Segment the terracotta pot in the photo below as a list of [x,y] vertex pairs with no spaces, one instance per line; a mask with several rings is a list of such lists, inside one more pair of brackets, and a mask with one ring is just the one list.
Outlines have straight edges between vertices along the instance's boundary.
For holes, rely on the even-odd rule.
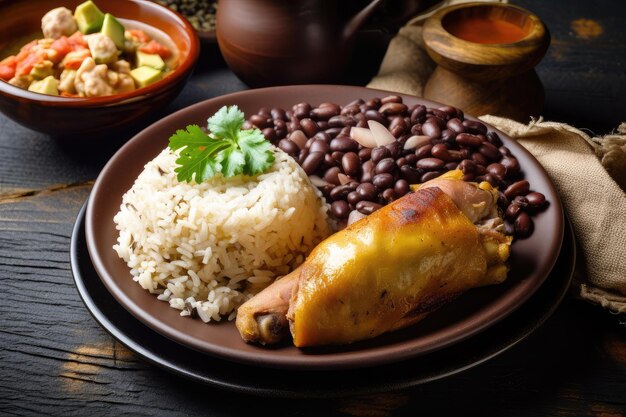
[[337,3],[333,0],[220,0],[217,15],[217,39],[222,54],[232,71],[249,86],[260,86],[326,82],[336,80],[347,64],[352,48],[355,33],[382,0],[373,0],[362,10],[348,22],[340,21]]

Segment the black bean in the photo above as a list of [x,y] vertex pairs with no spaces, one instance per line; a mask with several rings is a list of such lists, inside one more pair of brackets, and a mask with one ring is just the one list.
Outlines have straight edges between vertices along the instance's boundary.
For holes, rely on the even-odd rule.
[[384,146],[391,152],[391,157],[396,158],[400,156],[402,152],[403,148],[403,146],[397,141],[390,143]]
[[339,167],[333,166],[327,170],[324,174],[323,179],[327,182],[336,185],[340,185],[340,181],[339,180],[338,175],[341,171]]
[[330,142],[330,149],[333,151],[350,152],[350,151],[354,152],[358,152],[359,144],[351,138],[343,136],[339,136],[335,138]]
[[356,104],[351,104],[346,106],[341,110],[340,114],[342,115],[346,115],[353,116],[359,113],[360,111],[360,105],[355,103]]
[[270,118],[271,117],[271,113],[270,109],[266,107],[263,107],[258,110],[257,115],[261,116],[266,119]]
[[310,152],[304,160],[301,165],[303,169],[308,175],[312,175],[317,169],[320,165],[324,158],[325,153],[321,152]]
[[351,117],[342,115],[338,115],[330,118],[328,121],[330,127],[336,127],[355,126],[357,123],[355,119]]
[[477,172],[476,171],[476,163],[472,160],[468,159],[464,159],[459,163],[458,168],[458,169],[462,170],[464,174],[473,173]]
[[392,158],[384,158],[377,163],[375,169],[375,174],[388,173],[392,173],[394,172],[396,167],[395,160]]
[[303,150],[302,148],[298,156],[298,161],[301,166],[303,162],[308,155],[309,151],[308,149],[304,148]]
[[354,177],[358,175],[360,170],[360,162],[359,158],[357,154],[353,152],[346,152],[342,158],[341,165],[345,174]]
[[391,153],[389,149],[383,146],[380,146],[373,148],[371,152],[371,159],[374,163],[378,163],[379,162],[383,159],[391,157]]
[[504,192],[505,196],[510,200],[515,197],[519,195],[524,195],[528,193],[529,189],[529,182],[526,180],[520,180],[510,185]]
[[410,132],[413,135],[422,136],[423,134],[422,129],[422,125],[418,123],[419,124],[415,124],[411,127]]
[[320,129],[317,123],[313,120],[309,118],[305,118],[300,121],[300,125],[302,130],[309,138],[314,136]]
[[418,168],[428,171],[440,170],[444,167],[445,163],[443,160],[436,158],[424,158],[417,161],[416,166]]
[[492,163],[486,167],[487,171],[491,174],[499,178],[499,179],[503,179],[504,178],[506,173],[506,169],[502,164],[498,163]]
[[432,144],[429,144],[422,146],[415,151],[415,155],[416,155],[418,159],[426,158],[431,156],[431,151],[433,147],[433,145]]
[[408,108],[405,104],[397,102],[387,102],[380,107],[379,111],[382,115],[386,116],[393,115],[398,115],[406,112]]
[[360,195],[362,200],[367,200],[371,201],[375,199],[378,192],[376,188],[372,183],[366,182],[367,183],[362,183],[357,187],[356,192]]
[[[399,116],[396,116],[391,122],[388,129],[394,137],[398,138],[404,134],[408,130],[408,126],[405,121],[403,117]],[[393,103],[391,104],[395,104],[397,103]]]
[[310,111],[310,115],[313,119],[318,120],[327,120],[334,116],[339,115],[340,111],[339,106],[335,105],[327,105],[323,107],[320,104],[320,107],[315,108]]
[[379,190],[383,190],[388,188],[392,186],[394,183],[394,178],[392,174],[388,173],[380,173],[382,174],[378,174],[373,177],[372,182]]
[[431,150],[431,153],[433,157],[438,158],[444,161],[445,161],[449,160],[450,156],[448,149],[448,148],[445,144],[441,143],[434,145]]
[[423,183],[431,180],[438,177],[444,173],[444,171],[431,171],[424,174],[423,174],[420,180]]
[[411,113],[410,119],[412,124],[421,123],[425,120],[426,112],[426,107],[422,105],[418,105]]
[[478,152],[474,153],[473,153],[471,157],[474,162],[479,166],[486,166],[489,162],[486,157],[482,154]]
[[369,160],[371,157],[372,148],[364,148],[360,150],[359,149],[358,155],[361,162],[363,162]]
[[407,165],[407,161],[405,157],[401,157],[396,160],[396,164],[399,168],[400,167],[404,165]]
[[477,121],[470,120],[466,120],[462,122],[467,132],[478,134],[486,134],[487,130],[486,126],[482,123]]
[[387,124],[387,120],[376,110],[367,110],[364,114],[366,119],[369,120],[373,120],[378,122],[386,126]]
[[501,160],[500,163],[505,167],[506,171],[506,176],[511,177],[511,176],[515,176],[515,174],[519,173],[520,169],[519,161],[514,157],[510,156],[511,157],[506,157]]
[[281,139],[278,145],[279,148],[288,154],[292,156],[296,156],[300,150],[300,149],[295,143],[288,139]]
[[542,193],[536,192],[531,192],[526,195],[526,197],[531,208],[535,209],[539,209],[543,207],[544,206],[546,201],[545,197]]
[[327,154],[329,153],[325,154],[323,164],[328,167],[338,167],[340,166],[340,162],[336,161],[332,156],[332,154]]
[[266,127],[266,128],[262,130],[263,136],[265,136],[265,139],[269,140],[270,142],[274,142],[277,138],[276,132],[273,128],[269,127]]
[[444,129],[441,134],[441,141],[451,146],[455,145],[455,141],[457,133],[449,129]]
[[381,104],[392,103],[402,103],[402,99],[400,96],[396,95],[388,95],[390,96],[383,97],[380,101]]
[[371,160],[367,160],[369,161],[364,162],[362,166],[362,169],[361,182],[371,182],[372,179],[375,174],[375,163]]
[[523,212],[519,214],[514,223],[514,228],[516,236],[522,238],[528,237],[532,233],[533,227],[533,221],[527,213]]
[[319,131],[321,132],[317,132],[313,137],[313,138],[324,141],[325,143],[329,144],[332,139],[325,131]]
[[356,187],[353,183],[347,183],[349,184],[345,184],[336,186],[331,190],[330,195],[331,199],[336,200],[345,199],[350,192],[355,191]]
[[412,166],[416,166],[415,165],[418,160],[418,157],[413,153],[406,155],[405,158],[408,164]]
[[497,147],[503,146],[500,138],[496,132],[491,131],[486,134],[487,139],[489,142],[490,143]]
[[445,122],[449,119],[449,115],[445,112],[441,111],[437,109],[430,109],[429,112],[430,114],[443,121],[443,123],[439,122],[438,123],[441,128],[445,127]]
[[251,123],[255,126],[260,129],[263,129],[269,127],[274,124],[271,118],[268,122],[268,118],[261,116],[257,114],[258,115],[252,115],[249,119]]
[[388,188],[384,190],[382,194],[382,198],[388,203],[390,203],[397,199],[398,197],[393,188]]
[[340,167],[342,158],[343,158],[344,152],[338,151],[333,151],[331,154],[332,158],[338,163],[338,167],[339,165]]
[[479,147],[483,144],[482,140],[478,137],[474,135],[467,133],[461,133],[456,136],[455,140],[457,144],[461,146],[474,147]]
[[456,170],[458,165],[458,163],[456,162],[449,162],[444,165],[444,167],[445,169],[450,171],[452,170]]
[[499,149],[500,153],[504,156],[508,156],[508,157],[512,156],[512,154],[508,147],[504,146],[500,146]]
[[523,209],[525,209],[529,207],[529,202],[525,195],[518,195],[513,199],[512,204],[515,204],[519,206]]
[[281,108],[272,108],[270,112],[271,113],[271,117],[276,120],[286,121],[288,120],[286,114],[285,110]]
[[337,200],[332,203],[331,206],[330,210],[331,212],[336,218],[343,219],[347,218],[350,212],[350,210],[347,202],[343,200]]
[[433,121],[432,122],[432,118],[427,120],[423,125],[422,123],[421,129],[423,134],[432,138],[436,138],[440,137],[441,133],[441,129],[437,123]]
[[502,157],[497,147],[488,142],[484,142],[479,148],[479,152],[483,155],[488,159],[492,161],[497,161],[501,159]]
[[318,152],[327,153],[331,150],[329,144],[322,140],[318,139],[314,139],[309,147],[309,152]]
[[325,129],[324,132],[332,139],[338,136],[341,131],[342,128],[328,128],[330,129]]
[[346,198],[349,204],[350,204],[353,206],[355,206],[358,202],[362,200],[361,196],[358,192],[354,191],[351,191],[347,196]]
[[410,186],[407,180],[403,179],[400,179],[395,182],[394,186],[394,190],[399,197],[400,197],[406,194],[410,191]]
[[419,170],[408,165],[405,165],[400,168],[400,173],[403,179],[404,179],[410,184],[415,184],[419,183],[422,175],[423,171]]
[[356,209],[360,212],[368,215],[381,208],[383,206],[382,205],[369,201],[361,201],[356,204]]

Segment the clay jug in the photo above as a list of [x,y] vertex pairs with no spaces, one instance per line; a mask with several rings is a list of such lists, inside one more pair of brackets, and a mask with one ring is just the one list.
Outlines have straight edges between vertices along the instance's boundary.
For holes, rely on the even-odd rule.
[[382,0],[373,0],[367,6],[346,22],[341,20],[338,11],[338,4],[336,0],[220,0],[217,12],[217,39],[222,55],[231,69],[242,81],[253,87],[279,85],[331,82],[339,77],[349,60],[356,32]]

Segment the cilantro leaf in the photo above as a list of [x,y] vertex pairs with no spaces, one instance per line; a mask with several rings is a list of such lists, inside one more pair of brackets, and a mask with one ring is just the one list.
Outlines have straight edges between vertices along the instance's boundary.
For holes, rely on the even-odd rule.
[[208,119],[208,126],[210,134],[205,133],[198,125],[190,125],[184,130],[179,130],[169,138],[169,147],[173,150],[181,150],[175,163],[179,166],[175,169],[179,181],[193,181],[200,182],[210,178],[219,173],[226,177],[230,177],[238,175],[257,175],[267,170],[272,164],[275,158],[271,150],[271,146],[259,129],[241,130],[244,122],[244,114],[235,106],[228,107],[223,106],[215,115]]
[[245,162],[244,173],[247,175],[255,175],[263,172],[271,166],[275,158],[274,155],[270,149],[270,144],[259,129],[240,131],[238,143],[244,154]]

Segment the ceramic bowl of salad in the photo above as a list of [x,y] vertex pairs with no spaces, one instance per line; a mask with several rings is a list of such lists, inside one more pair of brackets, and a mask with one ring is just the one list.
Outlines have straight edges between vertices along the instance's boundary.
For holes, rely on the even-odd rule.
[[0,33],[9,34],[0,38],[0,111],[23,126],[61,138],[89,138],[118,133],[126,129],[139,127],[171,102],[182,89],[190,76],[199,54],[199,41],[194,28],[182,15],[156,3],[138,0],[89,0],[85,1],[35,0],[26,2],[0,2],[0,15],[13,18],[0,18]]

